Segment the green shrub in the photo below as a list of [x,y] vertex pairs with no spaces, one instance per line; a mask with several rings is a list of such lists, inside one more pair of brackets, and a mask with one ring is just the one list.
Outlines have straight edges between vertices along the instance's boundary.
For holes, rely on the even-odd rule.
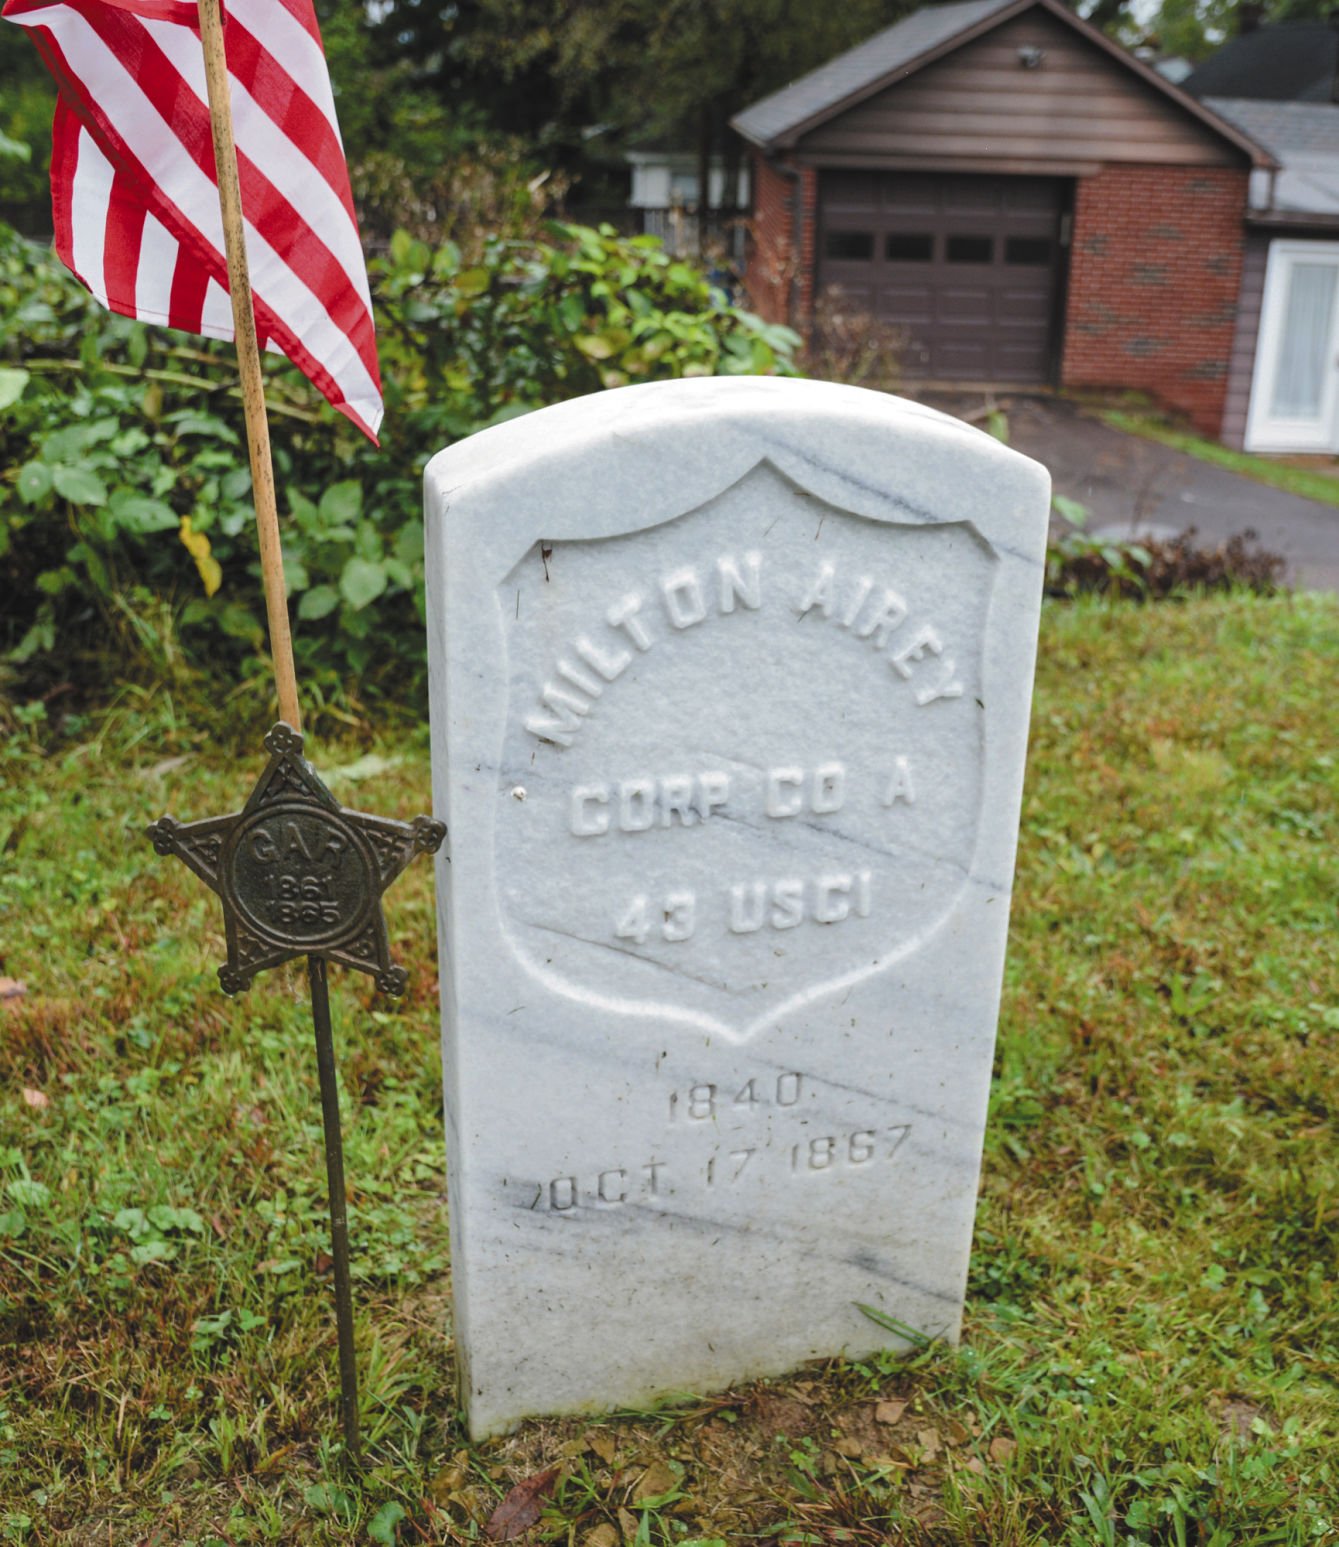
[[[282,361],[267,361],[267,383],[299,671],[312,699],[356,708],[365,698],[416,693],[423,675],[421,474],[432,453],[479,428],[560,399],[630,382],[716,373],[792,373],[796,336],[729,305],[694,268],[667,255],[656,241],[552,222],[539,240],[485,242],[480,260],[467,265],[453,243],[435,249],[397,233],[387,257],[371,266],[387,412],[380,451],[371,446]],[[252,678],[264,692],[263,619],[240,403],[230,348],[117,318],[99,308],[49,254],[0,227],[0,458],[4,491],[0,512],[0,654],[17,697],[72,686],[77,696],[98,696],[118,677],[206,675],[210,694]]]
[[1257,534],[1248,530],[1214,546],[1200,547],[1195,527],[1175,536],[1163,538],[1120,539],[1073,531],[1053,540],[1047,552],[1047,595],[1068,600],[1086,594],[1117,596],[1143,601],[1183,598],[1189,594],[1241,590],[1269,596],[1284,587],[1285,557],[1256,545]]

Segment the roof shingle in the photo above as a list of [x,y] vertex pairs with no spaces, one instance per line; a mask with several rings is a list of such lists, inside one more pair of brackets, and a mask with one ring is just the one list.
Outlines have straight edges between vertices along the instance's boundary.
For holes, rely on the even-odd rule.
[[1252,179],[1251,204],[1255,211],[1289,216],[1310,215],[1339,222],[1339,104],[1231,98],[1206,98],[1206,105],[1271,151],[1280,166],[1274,179]]

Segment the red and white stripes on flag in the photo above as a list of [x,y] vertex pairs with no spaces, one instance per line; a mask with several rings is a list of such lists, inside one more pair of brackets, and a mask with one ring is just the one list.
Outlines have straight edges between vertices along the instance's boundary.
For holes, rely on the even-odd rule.
[[[28,28],[61,88],[54,128],[52,182],[57,252],[100,302],[118,313],[227,340],[234,336],[196,0],[6,0],[4,17]],[[383,411],[370,296],[329,79],[311,0],[227,0],[225,33],[246,240],[261,345],[283,352],[340,411],[374,439]]]

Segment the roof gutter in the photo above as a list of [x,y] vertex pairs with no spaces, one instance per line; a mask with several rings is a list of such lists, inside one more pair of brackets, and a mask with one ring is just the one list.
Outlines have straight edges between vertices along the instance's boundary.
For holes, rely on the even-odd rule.
[[1246,224],[1249,229],[1263,231],[1304,233],[1313,232],[1331,233],[1339,229],[1339,212],[1334,213],[1303,211],[1254,210],[1247,213]]

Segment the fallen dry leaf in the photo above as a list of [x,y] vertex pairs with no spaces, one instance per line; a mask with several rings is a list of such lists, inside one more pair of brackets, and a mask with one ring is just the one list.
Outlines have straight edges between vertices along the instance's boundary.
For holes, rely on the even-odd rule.
[[677,1483],[677,1478],[664,1461],[657,1461],[647,1468],[636,1484],[632,1496],[632,1504],[641,1504],[644,1500],[657,1497],[673,1491]]
[[270,1472],[282,1467],[287,1457],[300,1448],[297,1442],[291,1442],[280,1446],[270,1452],[256,1464],[255,1470],[259,1473]]
[[[599,1457],[606,1465],[612,1465],[617,1451],[617,1442],[615,1437],[609,1430],[597,1429],[588,1432],[584,1437],[586,1447]],[[612,1531],[613,1527],[607,1527]]]
[[469,1485],[448,1495],[443,1507],[449,1517],[462,1522],[468,1522],[473,1526],[486,1519],[493,1505],[493,1496],[478,1485]]
[[917,1432],[917,1441],[929,1459],[934,1459],[942,1448],[942,1440],[937,1430],[927,1428]]
[[25,1087],[22,1091],[22,1099],[27,1106],[36,1110],[44,1110],[50,1106],[50,1098],[41,1090]]
[[428,1491],[431,1497],[439,1502],[445,1502],[467,1484],[468,1474],[466,1467],[452,1463],[445,1467],[435,1475],[428,1485]]
[[945,1426],[945,1433],[950,1444],[961,1445],[967,1441],[970,1432],[964,1424],[955,1419],[949,1419]]
[[877,1422],[889,1425],[896,1424],[900,1419],[908,1404],[906,1400],[900,1399],[891,1399],[878,1402],[875,1408],[875,1417]]
[[542,1510],[542,1497],[553,1488],[558,1474],[558,1467],[551,1467],[516,1484],[492,1513],[485,1526],[485,1534],[491,1541],[511,1541],[522,1535],[539,1521]]
[[871,1467],[898,1471],[907,1469],[907,1462],[895,1456],[887,1454],[865,1456],[866,1464]]
[[631,1512],[624,1508],[620,1507],[617,1512],[618,1523],[625,1542],[631,1542],[635,1539],[638,1529],[638,1520]]
[[838,1455],[852,1459],[859,1458],[862,1454],[864,1448],[859,1440],[851,1438],[844,1438],[835,1442],[833,1448]]
[[0,1002],[7,1007],[16,1007],[18,1002],[27,993],[27,986],[25,982],[6,977],[0,977]]
[[989,1453],[992,1460],[998,1463],[1005,1463],[1016,1452],[1017,1445],[1015,1440],[1002,1436],[997,1436],[990,1441],[989,1448]]
[[617,1547],[619,1540],[619,1533],[613,1525],[604,1523],[596,1527],[582,1538],[582,1547]]

